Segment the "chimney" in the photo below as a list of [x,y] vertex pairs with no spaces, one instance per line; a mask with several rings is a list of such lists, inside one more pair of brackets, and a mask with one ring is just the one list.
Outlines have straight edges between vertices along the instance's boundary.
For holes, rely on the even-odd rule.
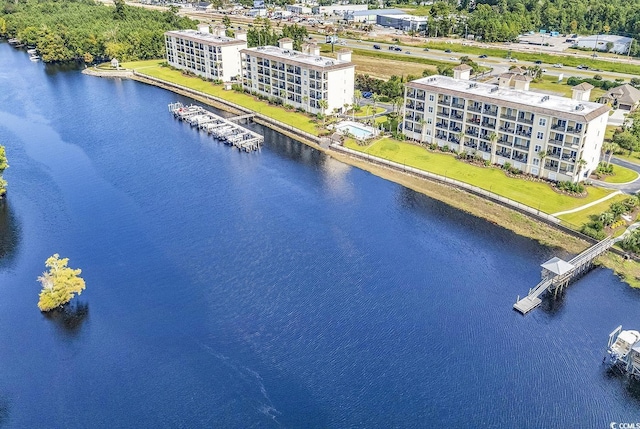
[[595,87],[588,83],[584,82],[583,83],[572,87],[572,99],[578,101],[589,101],[591,90]]
[[246,32],[241,30],[237,30],[236,32],[235,30],[235,38],[240,40],[247,41],[247,34]]
[[317,43],[312,43],[310,44],[309,45],[309,54],[315,56],[320,56],[320,48]]
[[197,31],[200,33],[210,33],[210,29],[209,24],[201,23],[197,25]]
[[466,64],[461,64],[453,68],[454,78],[454,79],[465,80],[469,80],[471,71],[472,71],[472,67]]
[[337,58],[339,61],[350,62],[351,62],[351,57],[352,51],[347,49],[340,49],[337,53]]
[[283,38],[278,40],[278,44],[281,49],[284,49],[293,50],[293,40],[289,38]]

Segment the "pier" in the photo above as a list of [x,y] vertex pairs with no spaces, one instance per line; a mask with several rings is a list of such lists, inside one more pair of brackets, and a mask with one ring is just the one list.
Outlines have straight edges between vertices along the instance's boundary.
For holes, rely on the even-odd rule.
[[264,139],[262,135],[238,125],[235,121],[247,120],[251,119],[256,114],[247,114],[231,118],[224,118],[207,110],[202,107],[193,105],[185,106],[181,103],[177,102],[169,104],[169,111],[177,118],[200,130],[205,131],[221,142],[236,147],[240,150],[248,152],[258,150]]
[[625,233],[616,238],[610,237],[599,242],[570,260],[565,261],[557,257],[551,259],[541,265],[542,269],[541,280],[535,287],[530,289],[528,295],[521,299],[519,296],[513,308],[521,313],[525,314],[537,307],[542,301],[540,296],[548,291],[553,292],[555,296],[572,281],[582,276],[592,268],[594,260],[605,252],[617,242],[623,240],[630,232],[638,227],[638,223],[629,227]]

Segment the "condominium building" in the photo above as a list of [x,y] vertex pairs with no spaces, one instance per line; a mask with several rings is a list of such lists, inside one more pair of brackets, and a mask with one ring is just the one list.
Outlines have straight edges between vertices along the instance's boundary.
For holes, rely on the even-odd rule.
[[189,30],[169,31],[165,33],[166,56],[168,64],[179,69],[189,71],[208,79],[230,81],[241,77],[241,67],[240,50],[247,47],[246,33],[236,33],[236,38],[226,37],[224,28],[216,27],[211,34],[207,24],[200,24],[197,30]]
[[468,81],[470,67],[463,65],[454,68],[454,77],[434,76],[422,78],[408,83],[405,90],[405,113],[403,132],[408,138],[429,144],[435,143],[442,147],[446,145],[452,150],[472,153],[496,164],[508,163],[521,171],[553,180],[577,182],[586,178],[597,168],[608,118],[609,107],[588,101],[592,85],[582,84],[573,88],[573,97],[569,98],[528,91],[528,80],[521,76],[502,77],[500,86]]
[[[246,90],[268,97],[275,97],[284,103],[311,113],[322,113],[343,112],[345,104],[353,104],[355,66],[351,61],[351,51],[343,49],[338,52],[337,59],[320,56],[317,44],[303,44],[302,52],[293,50],[293,41],[287,38],[279,40],[279,46],[264,46],[242,50],[243,85]],[[322,108],[321,100],[326,100],[326,109]]]

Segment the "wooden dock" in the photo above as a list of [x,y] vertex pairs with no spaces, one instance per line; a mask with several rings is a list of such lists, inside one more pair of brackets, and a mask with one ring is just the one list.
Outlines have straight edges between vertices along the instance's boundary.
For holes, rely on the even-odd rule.
[[199,106],[192,105],[186,106],[178,102],[169,104],[169,110],[174,116],[180,120],[188,123],[192,126],[204,131],[223,143],[236,147],[240,150],[248,152],[258,150],[264,141],[264,137],[256,132],[247,129],[235,123],[235,121],[248,120],[252,118],[256,114],[247,114],[232,118],[224,118],[213,113]]
[[555,257],[541,265],[542,267],[542,279],[539,284],[530,290],[527,296],[521,299],[519,297],[513,307],[515,309],[524,315],[542,303],[540,296],[548,291],[553,291],[555,295],[565,287],[572,281],[580,277],[592,268],[594,260],[599,256],[605,252],[618,241],[622,239],[622,236],[617,238],[608,238],[599,242],[578,255],[567,262],[559,258]]

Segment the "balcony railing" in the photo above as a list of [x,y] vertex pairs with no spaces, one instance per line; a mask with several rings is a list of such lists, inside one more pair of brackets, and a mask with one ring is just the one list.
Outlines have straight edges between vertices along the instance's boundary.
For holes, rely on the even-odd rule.
[[514,128],[508,127],[500,127],[499,130],[504,132],[513,133],[515,131]]
[[483,127],[488,128],[495,129],[496,124],[487,121],[483,121],[482,124]]
[[500,116],[502,119],[515,121],[516,120],[516,116],[512,115],[508,115],[504,114]]
[[483,114],[493,116],[497,116],[497,109],[484,109],[483,112]]
[[567,127],[566,131],[571,133],[578,134],[582,133],[583,132],[583,128],[581,126],[580,128],[574,127],[568,126],[570,127]]
[[564,140],[553,139],[549,139],[549,142],[550,144],[563,145],[564,141]]
[[520,117],[519,119],[518,117],[518,122],[524,123],[532,125],[533,123],[533,119],[523,118],[525,117]]
[[469,105],[467,108],[468,111],[473,112],[481,113],[481,106],[479,106]]
[[440,105],[449,106],[451,105],[451,101],[450,100],[440,99],[438,101],[439,106]]
[[531,132],[527,132],[523,130],[516,130],[516,134],[520,136],[522,136],[530,138],[531,136]]

